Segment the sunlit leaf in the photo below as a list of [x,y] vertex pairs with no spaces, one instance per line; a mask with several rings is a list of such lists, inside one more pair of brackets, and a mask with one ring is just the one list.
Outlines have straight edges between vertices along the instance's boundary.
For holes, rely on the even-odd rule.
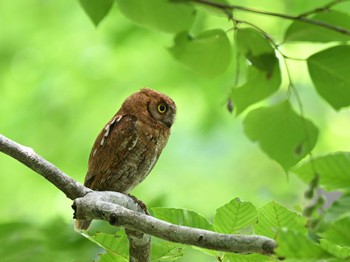
[[199,214],[193,211],[181,209],[169,208],[155,207],[157,208],[152,208],[152,212],[154,216],[158,218],[174,224],[198,228],[205,229],[213,231],[213,226],[206,218]]
[[152,238],[152,240],[151,245],[152,243],[151,251],[151,255],[152,261],[173,261],[179,259],[183,256],[185,247],[186,246],[175,243],[167,241],[162,240],[157,238]]
[[206,30],[195,37],[190,36],[185,31],[176,36],[174,44],[169,50],[175,58],[177,60],[191,69],[196,72],[207,77],[213,77],[225,72],[231,61],[231,46],[228,38],[225,32],[220,29]]
[[125,233],[119,232],[118,231],[118,235],[114,234],[102,233],[98,233],[94,236],[88,237],[89,240],[93,241],[97,244],[102,247],[107,251],[108,251],[108,255],[106,255],[106,257],[115,256],[120,257],[118,261],[123,261],[128,258],[129,253],[128,252],[128,241],[126,236]]
[[347,233],[350,232],[350,217],[348,216],[335,221],[331,224],[329,226],[322,234],[321,232],[321,237],[328,240],[335,244],[350,247],[350,234]]
[[218,232],[230,234],[237,233],[237,231],[246,227],[256,222],[257,218],[257,211],[254,205],[249,202],[243,202],[236,198],[230,202],[223,206],[217,209],[214,221],[214,226],[216,231]]
[[266,98],[272,94],[277,91],[281,83],[280,70],[279,66],[277,64],[269,77],[265,72],[264,72],[252,66],[249,66],[248,71],[247,82],[241,86],[237,88],[232,89],[232,98],[236,108],[236,113],[237,115],[243,112],[247,108],[251,105],[262,100],[262,99]]
[[305,259],[301,261],[321,261],[316,259],[331,257],[324,249],[322,249],[319,245],[315,243],[302,233],[288,230],[281,231],[277,240],[277,244],[276,253],[279,257],[285,257],[289,259]]
[[279,261],[267,256],[265,256],[261,254],[242,254],[226,253],[224,257],[225,259],[222,261],[243,262],[258,262]]
[[324,221],[329,222],[334,221],[340,217],[340,216],[344,216],[346,214],[350,215],[350,194],[348,193],[343,195],[334,202],[329,208],[325,210],[323,215],[322,217]]
[[[286,32],[284,37],[285,41],[296,41],[319,42],[347,41],[350,41],[350,36],[345,34],[340,33],[326,28],[298,21],[294,21],[288,28]],[[350,30],[350,15],[345,13],[333,10],[329,10],[326,12],[319,13],[311,17],[314,20],[320,21],[339,27]]]
[[[256,30],[251,28],[246,28],[248,29],[241,29],[237,31],[237,41],[238,47],[240,51],[245,56],[258,57],[258,56],[263,54],[274,53],[274,49],[273,48],[269,42],[260,32]],[[263,63],[263,61],[260,62]]]
[[122,257],[113,253],[109,251],[105,252],[107,253],[101,254],[100,253],[99,258],[98,262],[125,262],[129,261],[128,258]]
[[335,46],[317,53],[311,56],[307,59],[308,69],[312,80],[320,96],[326,100],[334,109],[339,110],[339,109],[350,105],[350,69],[349,65],[350,61],[350,46],[344,45],[342,46]]
[[313,159],[313,162],[308,161],[303,164],[299,167],[293,170],[304,182],[309,183],[315,175],[315,170],[319,176],[319,182],[326,190],[343,189],[350,189],[350,152],[339,152],[337,153],[323,156]]
[[332,243],[326,239],[321,239],[320,241],[320,245],[324,250],[338,258],[344,259],[350,257],[350,247],[343,247]]
[[256,234],[264,235],[265,236],[276,239],[280,232],[283,228],[287,228],[290,230],[294,230],[302,233],[306,233],[306,219],[302,217],[296,213],[282,206],[275,202],[270,202],[258,210],[258,223],[254,224],[254,229]]
[[268,39],[262,35],[259,31],[251,28],[246,29],[242,29],[237,31],[237,43],[239,51],[243,54],[253,67],[265,73],[266,78],[270,78],[278,61],[277,57],[275,56],[275,52]]
[[244,127],[246,135],[253,141],[257,141],[264,152],[279,163],[287,170],[298,162],[307,155],[314,146],[316,142],[318,134],[318,130],[311,121],[300,116],[295,113],[288,101],[286,101],[271,107],[265,107],[256,109],[249,113],[244,121]]
[[131,20],[143,26],[147,26],[155,29],[160,30],[171,33],[176,33],[184,31],[188,31],[191,27],[194,21],[196,12],[193,6],[189,3],[184,1],[182,2],[174,2],[166,0],[146,0],[148,1],[140,0],[116,0],[121,12],[127,17]]
[[272,47],[268,40],[256,30],[250,29],[244,29],[242,30],[238,30],[237,35],[238,48],[250,63],[245,83],[241,86],[232,90],[232,94],[233,100],[237,109],[237,114],[239,114],[251,105],[266,98],[278,90],[281,84],[281,75],[278,60]]
[[113,0],[79,0],[80,3],[84,10],[96,26],[98,26],[98,25],[108,13],[112,6],[114,2]]

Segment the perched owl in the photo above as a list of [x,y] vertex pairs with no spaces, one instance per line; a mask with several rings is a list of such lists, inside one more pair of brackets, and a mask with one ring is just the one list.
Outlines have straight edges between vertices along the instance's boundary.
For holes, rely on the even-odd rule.
[[[156,91],[146,88],[144,88],[128,97],[123,103],[119,110],[100,132],[95,142],[91,151],[88,163],[88,169],[84,184],[85,186],[98,191],[115,191],[127,194],[136,186],[143,181],[153,168],[168,140],[170,133],[170,129],[175,119],[176,111],[176,106],[172,99],[165,95]],[[77,220],[75,224],[77,229],[87,229],[92,221],[86,220]]]

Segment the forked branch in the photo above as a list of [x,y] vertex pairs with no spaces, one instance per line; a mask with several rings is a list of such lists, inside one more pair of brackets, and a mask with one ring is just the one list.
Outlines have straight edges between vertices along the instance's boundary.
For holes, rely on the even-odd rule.
[[[16,159],[44,177],[64,193],[70,199],[74,200],[75,218],[82,219],[99,219],[107,221],[116,226],[123,226],[130,231],[134,231],[158,237],[169,241],[197,246],[217,250],[240,253],[255,253],[272,254],[276,245],[275,241],[264,236],[252,235],[240,235],[222,234],[210,231],[176,225],[160,220],[140,212],[141,210],[131,197],[115,192],[104,192],[92,191],[64,173],[56,167],[37,154],[31,149],[13,141],[0,134],[0,151]],[[139,255],[147,255],[148,249],[141,250]],[[131,261],[146,261],[142,257],[135,258]],[[142,241],[147,241],[147,238],[140,238],[139,243],[142,247]]]

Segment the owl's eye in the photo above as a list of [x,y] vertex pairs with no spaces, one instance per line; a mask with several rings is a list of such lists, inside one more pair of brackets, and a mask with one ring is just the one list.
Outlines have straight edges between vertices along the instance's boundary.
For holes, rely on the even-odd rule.
[[163,114],[164,113],[166,112],[167,108],[166,104],[162,103],[160,103],[157,108],[159,113]]

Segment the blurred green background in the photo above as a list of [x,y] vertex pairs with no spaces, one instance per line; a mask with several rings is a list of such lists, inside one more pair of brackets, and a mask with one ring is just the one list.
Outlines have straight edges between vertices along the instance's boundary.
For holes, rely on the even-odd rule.
[[[132,93],[143,87],[149,87],[168,94],[176,102],[178,109],[177,119],[168,144],[156,166],[149,176],[133,193],[150,207],[157,206],[191,209],[212,219],[216,209],[237,196],[260,207],[273,199],[292,209],[300,210],[303,204],[303,192],[306,187],[292,174],[288,176],[279,165],[262,153],[257,145],[252,143],[245,137],[242,126],[242,116],[237,118],[226,110],[225,103],[234,79],[232,66],[225,75],[212,79],[198,76],[175,61],[166,49],[172,45],[173,36],[134,25],[120,14],[116,5],[97,30],[76,1],[33,0],[29,1],[0,1],[1,28],[0,33],[0,133],[33,149],[75,179],[83,181],[87,167],[88,156],[95,138],[102,127],[118,109],[123,100]],[[0,256],[6,261],[31,261],[29,257],[33,256],[35,261],[91,261],[98,251],[95,246],[73,231],[71,201],[44,179],[12,159],[0,154]],[[306,68],[304,62],[290,62],[293,78],[301,96],[306,114],[321,130],[314,154],[350,149],[349,112],[336,113],[317,95],[305,73]],[[296,13],[321,4],[327,1],[262,1],[259,5],[253,0],[238,2],[272,11]],[[255,16],[253,20],[280,39],[283,31],[290,22]],[[288,55],[305,57],[323,46],[294,45],[283,47]],[[225,18],[215,15],[205,21],[208,28],[219,26],[227,31],[231,26]],[[271,98],[272,103],[285,96],[286,83],[281,94]],[[196,252],[194,256],[200,259],[200,253]],[[190,254],[182,260],[189,261]]]

